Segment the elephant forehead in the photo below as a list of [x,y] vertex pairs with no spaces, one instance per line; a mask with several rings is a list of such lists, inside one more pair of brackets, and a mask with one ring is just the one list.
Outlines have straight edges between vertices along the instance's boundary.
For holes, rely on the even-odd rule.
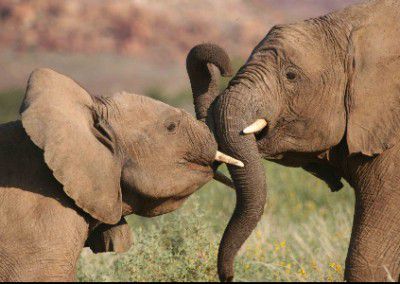
[[255,52],[259,51],[261,52],[267,48],[269,50],[274,49],[278,56],[296,65],[305,68],[310,67],[314,68],[325,65],[323,64],[328,58],[325,53],[329,51],[324,41],[323,34],[312,23],[304,22],[286,25],[277,26],[272,29],[256,48]]
[[146,122],[153,123],[164,117],[167,118],[168,115],[176,115],[181,114],[179,110],[166,104],[162,102],[145,96],[123,92],[114,94],[113,98],[117,106],[120,113],[123,114],[123,118],[136,123],[141,122]]

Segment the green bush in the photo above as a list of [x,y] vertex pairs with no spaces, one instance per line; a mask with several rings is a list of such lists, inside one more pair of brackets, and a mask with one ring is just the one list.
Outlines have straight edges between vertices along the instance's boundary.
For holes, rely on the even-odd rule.
[[[136,221],[131,221],[135,232],[135,243],[129,252],[120,255],[114,254],[95,256],[85,250],[80,261],[78,277],[82,281],[186,281],[215,280],[216,270],[214,263],[216,258],[217,238],[208,224],[203,222],[202,209],[198,209],[198,203],[194,202],[193,211],[185,210],[177,214],[155,218],[153,223],[145,228]],[[198,214],[195,219],[192,214]]]

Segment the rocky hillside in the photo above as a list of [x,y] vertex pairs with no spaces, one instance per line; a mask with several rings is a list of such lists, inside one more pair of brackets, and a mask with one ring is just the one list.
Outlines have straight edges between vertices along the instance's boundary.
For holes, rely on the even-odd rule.
[[[0,0],[0,69],[13,70],[0,80],[0,90],[13,82],[20,84],[32,67],[45,64],[69,73],[75,73],[80,67],[81,73],[88,69],[108,68],[115,77],[110,79],[119,87],[125,87],[125,83],[118,83],[126,74],[126,61],[140,69],[130,74],[130,80],[136,85],[143,86],[144,73],[155,73],[159,79],[167,72],[179,82],[184,79],[184,59],[189,49],[197,43],[208,41],[219,43],[227,49],[231,55],[243,58],[247,57],[253,47],[266,33],[272,25],[320,15],[358,1],[355,0],[197,0],[13,0]],[[84,73],[81,79],[96,88],[102,83]],[[111,65],[122,60],[121,67]],[[92,68],[88,68],[89,60],[93,61]],[[120,59],[112,59],[116,55]],[[103,65],[96,66],[101,61]],[[166,80],[172,78],[167,75]]]

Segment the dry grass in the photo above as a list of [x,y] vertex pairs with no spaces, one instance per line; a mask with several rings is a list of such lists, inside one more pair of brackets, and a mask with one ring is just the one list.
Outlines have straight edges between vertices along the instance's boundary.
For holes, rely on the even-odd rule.
[[[269,199],[265,214],[257,228],[241,250],[235,264],[236,280],[245,281],[341,281],[343,277],[344,262],[350,235],[353,211],[353,193],[348,186],[339,193],[331,193],[323,183],[301,170],[284,168],[270,163],[266,163],[269,185]],[[127,254],[116,254],[93,255],[88,249],[83,252],[79,264],[78,278],[82,281],[211,281],[216,280],[216,258],[219,239],[233,209],[235,200],[234,193],[220,184],[210,183],[197,193],[177,212],[152,219],[146,219],[133,216],[128,218],[135,235],[135,244]]]

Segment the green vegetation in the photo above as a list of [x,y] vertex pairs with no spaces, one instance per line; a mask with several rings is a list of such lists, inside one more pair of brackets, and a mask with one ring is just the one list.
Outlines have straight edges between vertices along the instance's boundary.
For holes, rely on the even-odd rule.
[[154,99],[159,100],[167,104],[178,107],[183,108],[187,108],[191,106],[192,106],[193,102],[192,101],[192,93],[188,90],[184,90],[176,93],[166,94],[165,93],[160,87],[156,86],[150,88],[145,91],[145,95]]
[[8,90],[10,91],[2,92],[0,94],[0,123],[8,122],[14,120],[18,118],[19,108],[23,99],[24,91],[18,90]]
[[[331,193],[326,185],[303,170],[287,168],[265,162],[269,186],[268,203],[262,220],[242,249],[235,264],[236,280],[251,281],[342,281],[344,263],[351,230],[354,197],[351,189],[347,186],[339,192]],[[150,219],[133,216],[127,217],[135,236],[134,244],[129,252],[122,254],[112,254],[93,255],[89,249],[85,249],[79,261],[78,280],[84,281],[217,281],[216,261],[218,244],[235,204],[235,195],[233,191],[218,183],[212,181],[191,197],[181,209],[166,215]]]

